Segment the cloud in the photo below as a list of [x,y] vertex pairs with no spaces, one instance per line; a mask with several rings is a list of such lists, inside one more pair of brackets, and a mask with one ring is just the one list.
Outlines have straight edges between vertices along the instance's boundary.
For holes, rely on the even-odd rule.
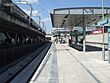
[[38,3],[39,0],[19,0],[21,1],[25,1],[29,3]]
[[44,22],[50,22],[52,20],[49,18],[45,18],[40,21]]
[[38,12],[38,10],[33,10],[32,12],[32,16],[41,16],[41,13]]
[[[41,14],[37,11],[39,10],[33,10],[32,12],[32,16],[40,16]],[[26,14],[30,15],[30,10],[24,9],[23,10]]]
[[32,4],[34,3],[38,3],[39,0],[12,0],[13,2],[24,1],[25,1]]

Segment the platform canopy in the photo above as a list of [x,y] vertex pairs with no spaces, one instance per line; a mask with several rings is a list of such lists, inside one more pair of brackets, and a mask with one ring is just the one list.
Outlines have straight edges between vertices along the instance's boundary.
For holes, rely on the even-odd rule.
[[[51,15],[52,26],[56,28],[63,27],[83,27],[87,25],[90,26],[94,24],[98,24],[96,23],[99,22],[102,18],[102,7],[78,7],[76,8],[63,8],[55,9],[54,8],[53,13],[49,14]],[[104,14],[105,18],[110,18],[110,7],[104,7]]]

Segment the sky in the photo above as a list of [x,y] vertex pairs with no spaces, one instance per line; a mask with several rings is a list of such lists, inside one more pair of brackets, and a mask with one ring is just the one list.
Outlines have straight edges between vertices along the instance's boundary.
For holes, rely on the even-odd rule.
[[[32,12],[33,16],[32,17],[37,23],[40,15],[41,19],[41,26],[43,26],[43,22],[42,24],[43,21],[46,27],[46,32],[49,33],[51,32],[53,28],[52,27],[50,15],[51,12],[52,14],[53,9],[60,8],[67,8],[72,7],[70,8],[75,7],[101,7],[102,3],[100,2],[103,0],[11,0],[16,3],[16,2],[21,1],[26,1],[31,4],[33,8],[33,14]],[[28,14],[29,14],[30,10],[30,9],[29,5],[17,4],[18,6]],[[110,0],[104,0],[104,6],[109,7],[110,7]]]

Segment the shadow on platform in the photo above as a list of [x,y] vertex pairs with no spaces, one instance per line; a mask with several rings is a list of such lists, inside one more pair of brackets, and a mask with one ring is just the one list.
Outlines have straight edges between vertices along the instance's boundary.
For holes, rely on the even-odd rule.
[[[94,46],[86,45],[86,50],[87,52],[96,51],[102,51],[102,49],[103,48]],[[72,44],[74,45],[69,46],[79,51],[83,51],[83,46],[82,45],[78,45]],[[104,49],[107,51],[109,49]]]

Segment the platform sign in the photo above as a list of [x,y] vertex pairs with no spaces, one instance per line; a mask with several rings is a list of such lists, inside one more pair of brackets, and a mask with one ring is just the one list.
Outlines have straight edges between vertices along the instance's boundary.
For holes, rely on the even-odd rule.
[[110,28],[108,28],[108,33],[110,33]]
[[105,19],[100,21],[96,24],[98,24],[100,26],[108,23],[108,19]]
[[108,28],[108,48],[110,51],[110,28]]
[[108,54],[109,52],[108,57],[108,63],[110,63],[110,28],[108,28]]

